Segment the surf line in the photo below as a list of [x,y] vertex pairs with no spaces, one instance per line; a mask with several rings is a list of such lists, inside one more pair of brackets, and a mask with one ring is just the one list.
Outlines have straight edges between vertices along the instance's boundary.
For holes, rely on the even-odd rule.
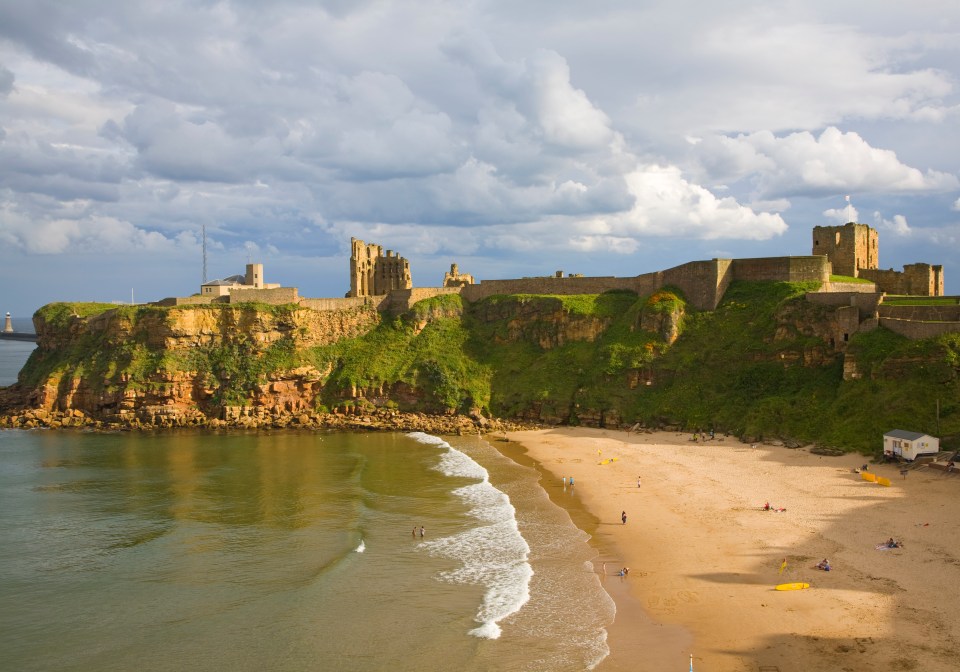
[[529,585],[534,572],[529,561],[530,547],[519,531],[515,510],[508,496],[490,483],[488,471],[474,460],[439,437],[414,431],[406,436],[422,443],[444,448],[439,461],[433,468],[447,476],[471,479],[477,482],[456,489],[451,492],[468,507],[468,514],[476,523],[461,531],[424,542],[420,547],[437,556],[455,560],[461,565],[457,569],[440,573],[438,579],[452,584],[481,585],[486,591],[474,619],[480,624],[468,633],[479,638],[498,639],[502,631],[498,623],[520,609],[530,600]]

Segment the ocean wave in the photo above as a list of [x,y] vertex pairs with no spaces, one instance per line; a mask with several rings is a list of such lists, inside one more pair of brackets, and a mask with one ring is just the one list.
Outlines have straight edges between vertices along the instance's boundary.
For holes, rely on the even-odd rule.
[[361,539],[359,545],[355,548],[355,552],[358,553],[362,553],[366,551],[365,543],[363,539]]
[[422,547],[432,554],[457,560],[462,564],[458,569],[441,573],[438,578],[451,583],[485,586],[484,598],[475,618],[481,624],[468,633],[477,637],[495,639],[501,635],[499,622],[520,610],[530,597],[529,584],[534,572],[529,561],[530,547],[519,531],[515,510],[508,496],[490,483],[488,471],[467,455],[438,437],[418,432],[408,435],[414,440],[447,448],[434,468],[445,475],[477,479],[477,483],[461,487],[452,492],[468,506],[468,514],[482,524],[459,533],[425,542]]

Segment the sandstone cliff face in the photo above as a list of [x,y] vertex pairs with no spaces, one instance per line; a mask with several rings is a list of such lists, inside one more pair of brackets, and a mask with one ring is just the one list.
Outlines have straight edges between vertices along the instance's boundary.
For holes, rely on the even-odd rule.
[[[330,344],[364,334],[381,322],[378,311],[364,307],[338,311],[317,311],[296,307],[264,309],[242,304],[212,307],[117,309],[87,318],[73,316],[65,324],[48,324],[41,313],[34,319],[38,338],[36,366],[63,359],[26,394],[29,406],[62,412],[76,410],[110,420],[127,421],[134,418],[149,424],[189,424],[222,414],[223,401],[217,399],[218,391],[230,380],[217,380],[215,373],[188,366],[202,360],[195,355],[201,352],[219,352],[253,361],[267,354],[271,346],[283,342],[295,351]],[[251,386],[250,404],[277,413],[299,413],[313,409],[327,372],[309,366],[300,366],[270,374],[266,382]]]

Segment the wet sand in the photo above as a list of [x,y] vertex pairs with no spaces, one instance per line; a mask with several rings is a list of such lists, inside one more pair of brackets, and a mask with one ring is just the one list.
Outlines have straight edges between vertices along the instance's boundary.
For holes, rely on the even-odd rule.
[[[896,465],[870,465],[870,470],[891,480],[890,488],[865,481],[853,470],[866,460],[860,456],[820,457],[804,449],[744,444],[729,436],[693,443],[690,433],[633,433],[575,428],[515,432],[507,435],[543,473],[543,485],[554,501],[568,509],[575,524],[591,534],[599,554],[595,568],[617,604],[617,619],[609,631],[611,654],[599,667],[600,672],[689,670],[691,652],[695,669],[716,672],[764,671],[955,670],[960,664],[960,520],[960,478],[921,466],[903,479]],[[790,582],[809,583],[809,589],[777,592],[774,586]],[[903,541],[903,548],[877,551],[876,546],[890,537]],[[825,573],[814,566],[827,557],[833,570]],[[631,568],[626,578],[616,576],[622,566]],[[767,501],[782,512],[763,511]],[[574,487],[563,482],[573,476]]]

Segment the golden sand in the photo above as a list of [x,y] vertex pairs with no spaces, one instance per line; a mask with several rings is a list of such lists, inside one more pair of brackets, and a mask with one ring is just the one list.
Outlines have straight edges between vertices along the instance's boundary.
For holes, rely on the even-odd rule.
[[[595,568],[617,604],[617,618],[609,632],[610,655],[599,667],[600,672],[689,670],[691,652],[696,672],[913,670],[934,671],[960,670],[960,477],[921,467],[902,477],[897,465],[871,465],[869,470],[890,480],[889,487],[866,481],[853,470],[865,461],[861,456],[820,457],[804,449],[744,444],[731,437],[693,443],[690,434],[625,432],[568,428],[509,433],[543,472],[543,485],[554,500],[568,507],[575,522],[591,534],[599,553]],[[810,583],[809,590],[777,591],[775,585],[791,582]],[[903,548],[877,551],[876,546],[891,537],[903,541]],[[818,571],[814,565],[827,557],[833,571]],[[631,568],[626,578],[616,575],[623,565]],[[765,503],[785,511],[763,511]],[[574,487],[563,484],[572,475]]]

